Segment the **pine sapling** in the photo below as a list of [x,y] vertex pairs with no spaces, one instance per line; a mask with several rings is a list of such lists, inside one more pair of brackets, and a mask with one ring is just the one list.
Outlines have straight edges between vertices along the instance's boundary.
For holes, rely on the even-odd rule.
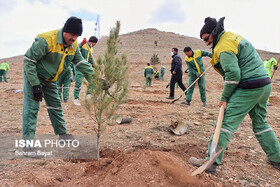
[[97,149],[98,157],[99,159],[100,141],[101,133],[105,128],[108,121],[112,120],[120,104],[125,103],[127,100],[128,87],[129,83],[128,78],[128,68],[126,54],[118,55],[118,50],[117,45],[120,41],[119,37],[120,25],[120,21],[116,21],[116,27],[111,29],[109,38],[107,40],[107,49],[103,58],[99,56],[97,60],[94,65],[95,76],[92,79],[94,85],[94,89],[91,92],[92,97],[86,101],[85,105],[88,111],[91,118],[96,122],[97,126],[93,126],[97,134]]
[[159,58],[157,54],[153,54],[150,60],[150,61],[152,65],[159,64],[160,62]]

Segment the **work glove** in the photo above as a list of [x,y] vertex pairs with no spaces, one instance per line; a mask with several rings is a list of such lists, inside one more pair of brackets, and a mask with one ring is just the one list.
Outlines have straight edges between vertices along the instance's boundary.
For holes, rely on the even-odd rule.
[[33,99],[37,101],[42,101],[43,95],[42,89],[41,85],[36,85],[38,86],[33,86],[32,90],[33,88]]
[[86,44],[87,41],[85,37],[82,42],[82,47],[85,43]]
[[278,68],[278,66],[274,66],[274,70],[277,70]]

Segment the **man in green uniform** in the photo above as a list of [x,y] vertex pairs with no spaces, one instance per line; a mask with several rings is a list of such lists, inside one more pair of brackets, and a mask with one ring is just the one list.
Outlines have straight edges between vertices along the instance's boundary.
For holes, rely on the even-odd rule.
[[[95,60],[91,57],[91,53],[93,56],[93,48],[96,44],[98,41],[98,40],[95,36],[91,36],[88,41],[88,43],[85,38],[80,44],[79,42],[79,47],[82,55],[93,67],[94,61]],[[79,101],[79,96],[82,84],[84,78],[90,83],[90,77],[87,75],[85,75],[78,70],[76,70],[75,75],[75,79],[74,98],[74,104],[79,106],[80,105],[81,105]],[[89,89],[87,91],[87,96],[89,99],[90,95],[90,90],[94,89],[94,88],[93,84],[89,84]],[[87,46],[89,46],[90,50],[89,52],[89,50]]]
[[160,78],[158,79],[162,79],[164,81],[165,67],[166,66],[162,66],[160,70]]
[[65,23],[63,28],[43,33],[38,35],[32,45],[27,51],[24,56],[23,66],[24,72],[24,94],[22,131],[24,140],[32,140],[35,135],[37,119],[37,114],[40,107],[40,101],[45,100],[48,112],[55,134],[59,135],[59,139],[66,140],[72,140],[73,136],[67,133],[64,117],[63,118],[62,105],[57,90],[57,86],[56,82],[60,75],[66,72],[71,62],[82,72],[86,74],[94,75],[94,71],[87,61],[82,56],[79,50],[77,39],[82,33],[83,28],[81,19],[74,17],[70,17]]
[[151,68],[150,63],[147,63],[147,67],[145,67],[144,74],[144,75],[146,79],[146,86],[151,86],[152,82],[152,77],[154,73],[154,71],[152,67]]
[[[268,73],[270,78],[271,78],[273,70],[277,70],[278,66],[277,67],[277,62],[275,58],[272,58],[266,61],[264,61],[264,66],[266,69]],[[268,98],[267,105],[268,106],[273,106],[271,105],[273,104],[269,103],[269,99]]]
[[9,66],[7,62],[3,62],[0,66],[0,82],[2,82],[2,75],[5,82],[9,82],[7,80],[6,74],[9,70]]
[[[267,162],[280,170],[280,146],[276,136],[266,120],[267,111],[266,104],[271,91],[271,81],[265,69],[262,61],[252,44],[241,36],[228,31],[224,31],[223,22],[225,18],[221,18],[218,22],[213,18],[207,17],[205,20],[205,25],[201,28],[200,36],[208,47],[212,43],[213,53],[213,57],[211,63],[215,69],[224,77],[224,86],[219,105],[220,106],[224,105],[225,111],[217,148],[223,147],[223,151],[215,161],[214,163],[206,172],[214,174],[216,171],[216,166],[221,164],[223,155],[230,140],[240,124],[248,113],[252,121],[252,127],[256,137],[267,157]],[[188,160],[192,165],[199,166],[203,164],[204,159],[199,159],[192,157]],[[213,137],[212,134],[208,148],[208,156]]]
[[265,67],[268,73],[270,78],[271,78],[273,70],[277,70],[278,68],[276,59],[272,57],[272,58],[269,59],[269,60],[262,62],[264,63],[264,67]]
[[[193,51],[190,47],[185,47],[184,50],[185,55],[186,53],[185,61],[187,65],[189,72],[188,88],[205,70],[205,69],[203,65],[202,57],[205,56],[212,58],[212,53],[206,52],[208,51],[197,50]],[[203,106],[205,107],[207,106],[206,102],[206,98],[205,79],[205,75],[203,75],[198,81],[199,89],[201,97],[201,101],[203,102]],[[195,84],[187,91],[186,96],[186,101],[185,101],[180,104],[183,104],[190,105],[191,99],[192,101],[192,96],[195,86]]]
[[[68,102],[70,89],[71,83],[71,73],[72,71],[70,66],[69,66],[64,74],[60,76],[57,82],[57,84],[58,94],[62,102],[62,98],[64,102]],[[61,98],[62,89],[63,91],[63,95]]]

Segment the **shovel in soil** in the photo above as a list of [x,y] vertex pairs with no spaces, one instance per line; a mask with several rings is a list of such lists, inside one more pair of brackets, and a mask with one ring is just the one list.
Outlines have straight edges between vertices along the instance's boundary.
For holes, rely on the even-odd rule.
[[176,101],[180,99],[183,95],[184,94],[188,91],[186,90],[188,90],[202,77],[212,66],[208,67],[194,82],[189,86],[188,87],[179,97],[171,102],[171,104],[175,103]]
[[118,124],[129,123],[134,119],[129,117],[121,118],[123,117],[118,117],[116,120],[116,121]]
[[223,149],[221,146],[216,153],[216,150],[219,138],[221,128],[224,114],[224,109],[225,111],[223,104],[220,108],[217,124],[216,126],[214,135],[210,150],[210,158],[202,165],[199,168],[192,172],[191,176],[194,176],[201,173],[210,167],[221,153]]
[[188,129],[188,125],[183,123],[181,122],[183,121],[177,121],[172,123],[172,120],[171,122],[171,126],[169,128],[171,132],[178,136],[180,136],[186,133],[187,129]]

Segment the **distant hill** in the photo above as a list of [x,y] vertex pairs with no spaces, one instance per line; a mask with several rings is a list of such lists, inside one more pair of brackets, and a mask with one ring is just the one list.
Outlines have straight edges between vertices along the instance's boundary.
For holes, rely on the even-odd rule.
[[[171,48],[175,47],[179,49],[179,54],[183,59],[185,56],[183,49],[184,47],[189,46],[193,49],[199,49],[211,52],[211,49],[204,44],[202,40],[194,37],[185,36],[169,32],[160,31],[153,28],[149,28],[121,35],[121,40],[119,44],[119,49],[120,53],[126,53],[130,63],[148,63],[153,53],[158,54],[160,60],[164,63],[170,63],[171,57],[170,58]],[[106,49],[106,45],[107,37],[102,37],[94,48],[94,53],[95,57],[103,54]],[[275,53],[267,51],[261,50],[257,50],[264,61],[274,56],[276,59],[280,58],[280,53]],[[21,55],[13,57],[10,58],[0,59],[0,62],[7,61],[15,61],[22,60],[23,56]],[[158,43],[156,47],[155,41]]]
[[[177,34],[170,32],[159,31],[159,30],[152,28],[141,30],[133,32],[127,34],[121,35],[121,42],[119,48],[121,53],[125,51],[132,63],[135,62],[142,61],[144,58],[147,62],[154,52],[159,55],[160,59],[164,60],[170,57],[171,48],[175,47],[179,49],[179,54],[181,57],[185,57],[185,54],[183,52],[184,47],[189,46],[193,49],[199,49],[211,52],[210,47],[206,46],[202,40],[194,37],[185,36]],[[267,60],[268,58],[275,57],[277,60],[280,56],[280,53],[275,53],[267,51],[261,50],[257,50],[263,60]],[[100,56],[105,49],[106,45],[106,38],[101,38],[97,45],[95,49],[95,54]],[[155,41],[157,41],[157,46],[155,45]]]

